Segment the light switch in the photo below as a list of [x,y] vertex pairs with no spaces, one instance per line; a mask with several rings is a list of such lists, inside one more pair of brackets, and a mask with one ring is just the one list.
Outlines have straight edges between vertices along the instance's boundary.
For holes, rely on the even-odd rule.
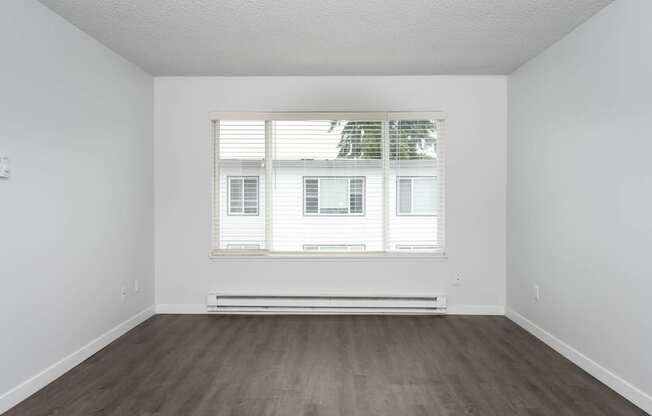
[[7,156],[1,153],[0,154],[0,178],[9,178],[10,171],[9,164],[9,160]]

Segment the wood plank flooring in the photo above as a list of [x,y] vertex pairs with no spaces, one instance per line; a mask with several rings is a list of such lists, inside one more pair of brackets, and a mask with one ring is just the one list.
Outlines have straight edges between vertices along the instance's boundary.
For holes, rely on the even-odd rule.
[[436,416],[478,415],[483,416],[557,416],[584,415],[591,416],[646,415],[641,411],[504,317],[439,316],[433,317],[345,316],[264,316],[158,315],[145,322],[7,413],[6,416],[57,415],[73,416],[100,415],[159,416],[165,415],[226,416],[288,415],[293,416],[339,415]]

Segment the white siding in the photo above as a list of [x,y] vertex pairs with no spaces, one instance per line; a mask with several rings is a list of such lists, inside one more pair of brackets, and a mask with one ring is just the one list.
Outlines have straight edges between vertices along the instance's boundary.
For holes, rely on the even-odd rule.
[[[219,222],[220,244],[220,249],[227,249],[229,244],[260,244],[260,248],[265,248],[265,172],[264,168],[240,167],[221,168],[220,183],[220,202],[219,206],[220,214]],[[258,215],[228,215],[228,207],[227,203],[228,193],[228,187],[227,178],[230,176],[259,176],[259,204]]]
[[[390,250],[395,250],[397,245],[426,245],[431,246],[437,244],[437,234],[438,216],[412,215],[397,215],[398,211],[397,204],[397,174],[392,172],[390,179],[390,192],[389,207],[390,211],[389,232],[389,246]],[[422,168],[401,168],[398,176],[434,176],[432,169]]]
[[[303,244],[365,244],[367,251],[382,251],[383,214],[382,209],[382,172],[378,169],[345,169],[313,168],[306,169],[296,168],[279,168],[274,179],[274,249],[278,251],[303,251]],[[365,176],[365,215],[339,216],[303,216],[303,176]]]
[[[273,246],[275,251],[303,251],[303,244],[332,245],[365,245],[366,251],[383,251],[383,183],[382,168],[311,168],[281,167],[275,170],[273,180]],[[229,244],[240,243],[257,243],[263,249],[265,241],[265,168],[241,167],[228,166],[221,169],[220,186],[220,248],[225,249]],[[365,206],[364,215],[339,216],[335,215],[323,216],[305,216],[303,212],[303,180],[304,176],[363,176],[365,180]],[[396,175],[392,174],[390,180],[389,211],[390,209],[389,238],[390,249],[394,250],[397,244],[408,245],[432,245],[436,244],[437,228],[437,216],[397,216],[396,199]],[[227,176],[259,176],[259,216],[235,216],[227,214]],[[404,176],[433,176],[432,168],[401,168],[399,175]]]

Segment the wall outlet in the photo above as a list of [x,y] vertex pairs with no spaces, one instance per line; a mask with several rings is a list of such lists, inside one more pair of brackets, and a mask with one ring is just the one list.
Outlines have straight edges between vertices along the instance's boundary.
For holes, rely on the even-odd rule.
[[126,298],[127,294],[127,290],[126,286],[122,286],[121,289],[121,299],[124,300]]
[[455,276],[453,282],[453,286],[461,286],[462,284],[463,278],[461,273],[459,271]]
[[139,292],[140,287],[139,286],[139,281],[140,280],[136,279],[134,281],[134,292]]
[[540,289],[539,285],[534,285],[534,299],[535,301],[539,301],[540,299]]

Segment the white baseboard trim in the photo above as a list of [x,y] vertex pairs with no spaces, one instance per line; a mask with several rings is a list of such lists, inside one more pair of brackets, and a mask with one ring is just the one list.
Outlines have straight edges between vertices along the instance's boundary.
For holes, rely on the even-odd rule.
[[523,316],[511,308],[506,308],[506,316],[514,322],[578,366],[631,402],[646,412],[652,414],[652,396],[633,385],[611,371],[580,352],[563,341],[545,330]]
[[[447,309],[447,314],[452,315],[504,315],[504,306],[500,305],[450,305]],[[158,304],[156,307],[156,314],[201,314],[216,313],[214,312],[207,312],[207,308],[205,304]],[[261,314],[252,312],[237,312],[240,314]],[[350,314],[351,312],[342,311],[342,314]],[[317,312],[317,314],[323,314],[323,312]],[[332,312],[328,314],[338,314]]]
[[473,305],[456,304],[448,306],[447,315],[499,315],[501,316],[505,314],[505,307],[502,305]]
[[154,315],[155,311],[154,306],[151,306],[111,329],[69,355],[8,391],[0,395],[0,414],[4,413],[76,366],[142,322]]
[[159,314],[207,314],[207,308],[206,304],[156,304],[156,313]]

